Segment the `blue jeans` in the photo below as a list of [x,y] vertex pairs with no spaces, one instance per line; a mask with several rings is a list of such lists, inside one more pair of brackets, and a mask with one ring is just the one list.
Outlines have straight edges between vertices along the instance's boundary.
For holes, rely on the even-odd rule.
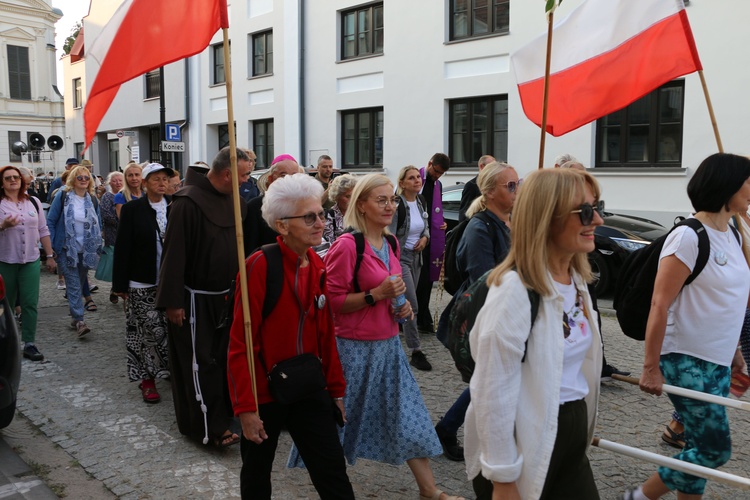
[[437,425],[442,428],[448,435],[456,435],[459,429],[464,423],[466,413],[471,400],[470,391],[468,386],[461,394]]
[[83,265],[83,254],[78,254],[78,262],[76,267],[68,267],[66,260],[66,254],[64,250],[58,257],[57,264],[65,279],[67,297],[68,297],[70,316],[76,321],[83,321],[84,317],[84,309],[83,298],[90,295],[87,276],[89,269]]

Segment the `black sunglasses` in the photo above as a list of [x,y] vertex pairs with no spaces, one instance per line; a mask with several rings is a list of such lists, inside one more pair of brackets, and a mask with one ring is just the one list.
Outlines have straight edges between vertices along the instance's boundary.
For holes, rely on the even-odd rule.
[[580,218],[581,224],[584,226],[588,226],[593,222],[594,216],[594,212],[598,213],[602,219],[604,216],[605,201],[599,200],[593,205],[586,203],[580,205],[578,209],[570,212],[571,213],[578,213]]
[[302,218],[307,226],[312,226],[316,223],[316,218],[324,222],[326,221],[326,216],[325,211],[321,211],[317,213],[318,214],[311,212],[304,215],[283,217],[280,219],[283,220]]

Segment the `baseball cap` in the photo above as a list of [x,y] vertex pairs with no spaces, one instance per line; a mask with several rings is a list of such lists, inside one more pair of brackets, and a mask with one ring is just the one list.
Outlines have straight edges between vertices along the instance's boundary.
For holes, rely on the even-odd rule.
[[151,174],[164,170],[169,177],[174,177],[175,173],[173,169],[166,167],[158,163],[149,163],[142,169],[142,178],[145,179]]
[[73,157],[67,159],[65,164],[68,165],[79,164],[79,160],[77,158]]

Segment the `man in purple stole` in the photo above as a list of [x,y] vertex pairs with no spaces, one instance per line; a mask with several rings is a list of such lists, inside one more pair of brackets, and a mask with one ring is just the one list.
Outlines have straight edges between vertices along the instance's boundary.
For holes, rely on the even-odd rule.
[[[430,234],[430,240],[422,254],[423,269],[420,274],[416,292],[418,305],[418,313],[417,320],[418,330],[428,333],[434,333],[435,329],[429,308],[430,297],[433,283],[439,279],[445,245],[445,230],[447,226],[444,220],[442,202],[442,185],[439,179],[450,167],[450,160],[448,156],[442,153],[435,153],[425,168],[420,169],[423,185],[421,193],[426,201],[426,207],[429,207],[428,217]],[[424,265],[428,265],[429,272],[425,272]]]

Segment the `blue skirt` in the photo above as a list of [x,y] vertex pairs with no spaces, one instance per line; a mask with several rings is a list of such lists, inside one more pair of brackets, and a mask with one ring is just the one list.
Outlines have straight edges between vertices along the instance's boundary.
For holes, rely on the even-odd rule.
[[[347,384],[345,402],[347,424],[340,431],[345,457],[350,465],[354,465],[358,457],[399,466],[411,458],[438,456],[442,453],[442,448],[401,344],[398,335],[385,340],[365,341],[337,338],[338,351]],[[295,446],[293,446],[288,463],[288,467],[304,466]]]

